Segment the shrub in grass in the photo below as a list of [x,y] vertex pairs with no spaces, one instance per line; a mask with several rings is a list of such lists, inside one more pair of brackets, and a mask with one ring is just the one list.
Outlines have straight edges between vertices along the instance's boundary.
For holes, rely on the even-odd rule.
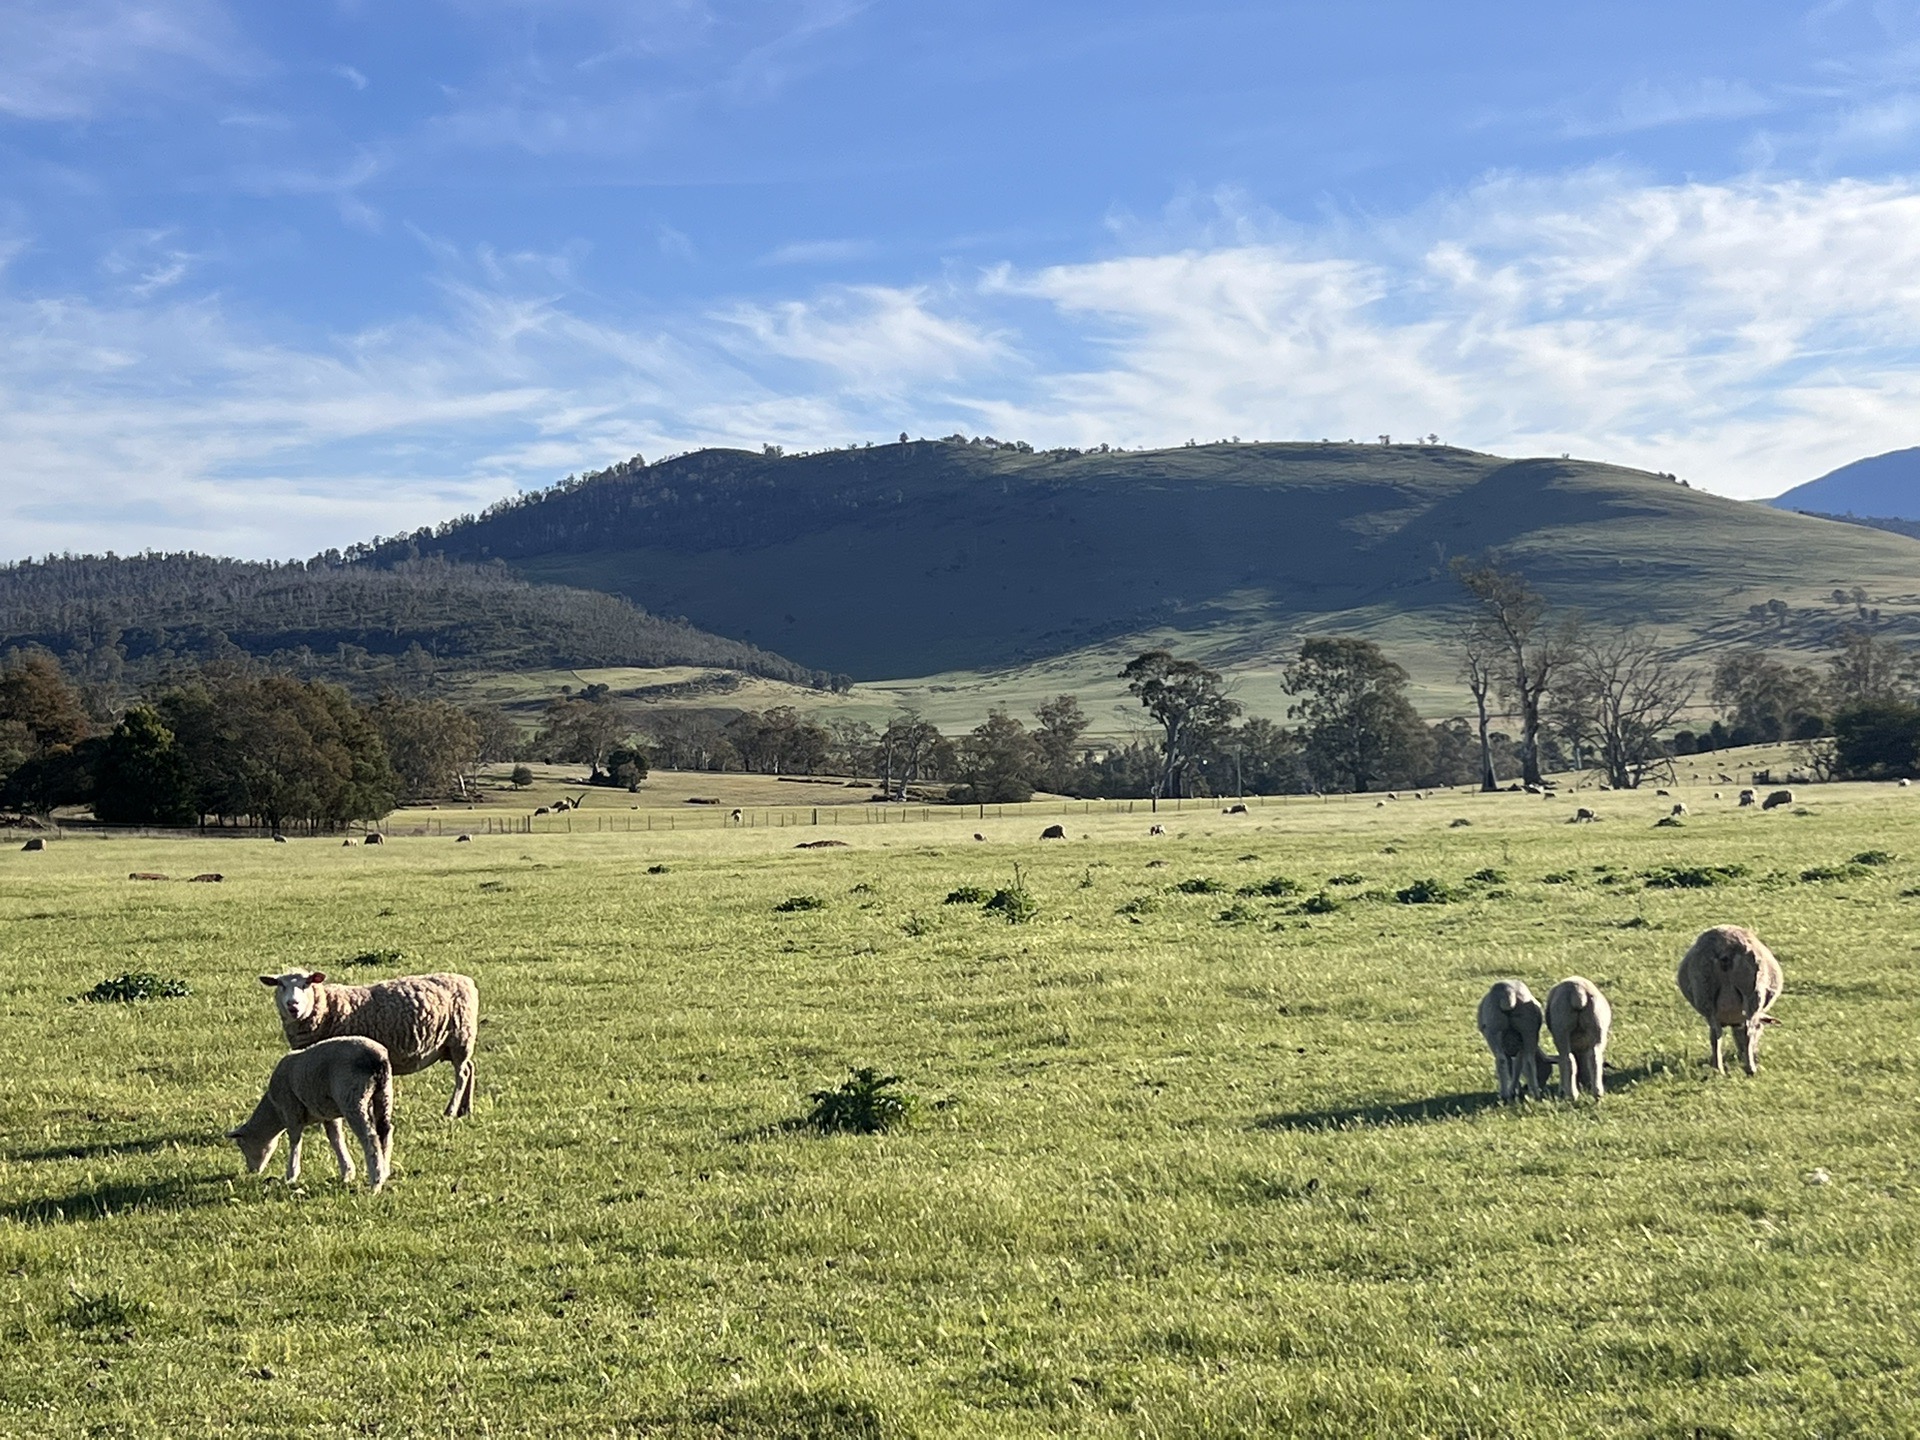
[[1464,828],[1469,827],[1473,824],[1468,818],[1460,817],[1450,821],[1449,828]]
[[1197,877],[1178,882],[1175,888],[1182,893],[1191,894],[1211,894],[1224,892],[1227,887],[1223,883],[1204,877]]
[[1864,878],[1872,873],[1870,866],[1856,863],[1816,866],[1802,871],[1800,875],[1801,881],[1811,883]]
[[1861,852],[1852,857],[1852,864],[1863,866],[1884,866],[1892,863],[1898,858],[1894,853],[1883,850],[1874,849]]
[[990,899],[990,892],[982,887],[971,885],[963,885],[949,892],[943,903],[950,905],[957,904],[982,904]]
[[1403,904],[1444,904],[1452,902],[1459,897],[1455,889],[1438,880],[1426,878],[1417,880],[1395,893],[1396,900]]
[[1242,887],[1236,893],[1243,897],[1281,898],[1297,893],[1301,887],[1296,881],[1284,876],[1275,876],[1261,882]]
[[1507,882],[1509,878],[1507,872],[1495,867],[1485,867],[1467,876],[1469,881],[1488,884],[1501,884]]
[[823,1133],[880,1133],[909,1124],[918,1105],[917,1096],[897,1088],[902,1077],[881,1074],[873,1067],[852,1068],[848,1079],[835,1089],[814,1091],[809,1097],[814,1103],[806,1122]]
[[776,912],[789,913],[824,909],[825,903],[820,897],[810,894],[793,895],[774,906]]
[[1015,887],[998,889],[985,903],[984,909],[1002,913],[1009,924],[1020,924],[1028,922],[1038,914],[1038,904],[1024,887]]
[[367,968],[396,968],[404,958],[404,952],[395,948],[377,948],[358,953],[342,962],[345,966]]
[[1116,914],[1128,916],[1136,916],[1154,913],[1159,909],[1159,899],[1150,895],[1134,896],[1117,908]]
[[1326,891],[1322,890],[1302,901],[1299,908],[1303,914],[1332,914],[1340,908],[1340,902]]
[[1654,888],[1693,889],[1709,888],[1746,877],[1750,872],[1747,866],[1737,862],[1729,865],[1655,866],[1640,873],[1647,885]]
[[1364,883],[1364,876],[1357,872],[1346,872],[1329,877],[1327,884],[1339,886],[1356,886]]
[[1563,870],[1550,873],[1542,877],[1542,883],[1552,885],[1559,885],[1573,883],[1577,877],[1572,871]]
[[1258,919],[1258,913],[1243,901],[1237,900],[1217,916],[1218,922],[1228,924],[1246,923]]
[[163,977],[148,971],[124,973],[117,977],[102,980],[80,998],[90,1003],[129,1003],[160,998],[178,998],[190,995],[190,989],[184,981]]
[[125,1328],[151,1313],[151,1306],[111,1289],[91,1293],[74,1288],[56,1316],[60,1323],[72,1329],[86,1331]]
[[920,938],[931,932],[933,928],[933,924],[916,912],[909,915],[903,926],[904,933],[911,937]]
[[653,875],[663,875],[669,873],[669,868],[666,864],[660,863],[648,866],[646,873]]

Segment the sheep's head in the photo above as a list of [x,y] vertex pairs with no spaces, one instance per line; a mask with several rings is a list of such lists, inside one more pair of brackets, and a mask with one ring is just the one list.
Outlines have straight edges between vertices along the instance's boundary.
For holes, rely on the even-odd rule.
[[275,1000],[277,1011],[286,1022],[298,1024],[308,1020],[314,1012],[316,1004],[314,987],[325,981],[325,972],[288,972],[275,976],[261,975],[257,977],[260,983],[276,991]]
[[229,1138],[236,1142],[250,1173],[258,1174],[265,1168],[278,1144],[282,1131],[276,1126],[267,1134],[254,1127],[251,1121],[227,1132]]

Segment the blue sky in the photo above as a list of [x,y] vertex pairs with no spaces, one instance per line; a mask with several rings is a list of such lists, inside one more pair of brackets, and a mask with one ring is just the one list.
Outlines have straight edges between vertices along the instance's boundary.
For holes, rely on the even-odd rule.
[[1501,453],[1571,453],[1671,470],[1732,496],[1767,495],[1850,460],[1920,439],[1920,3],[1503,4],[758,0],[225,4],[218,0],[7,0],[0,8],[0,555],[153,548],[286,557],[430,522],[616,459],[725,443],[800,448],[963,430],[1061,445],[1426,434]]

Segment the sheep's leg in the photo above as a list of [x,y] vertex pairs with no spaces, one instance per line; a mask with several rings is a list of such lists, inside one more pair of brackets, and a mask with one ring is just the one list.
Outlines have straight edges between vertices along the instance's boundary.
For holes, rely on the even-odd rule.
[[447,1057],[453,1067],[455,1075],[454,1089],[444,1113],[447,1118],[456,1118],[470,1114],[474,1072],[470,1048],[456,1040],[448,1044]]
[[389,1176],[390,1162],[366,1106],[362,1105],[351,1115],[350,1122],[361,1147],[367,1168],[369,1184],[372,1191],[379,1191]]
[[353,1163],[345,1141],[341,1119],[336,1118],[324,1121],[324,1127],[338,1164],[342,1183],[349,1183],[353,1178],[355,1172]]
[[284,1178],[287,1185],[292,1186],[298,1182],[300,1174],[302,1145],[305,1125],[296,1124],[288,1128],[289,1145]]
[[1561,1083],[1562,1097],[1566,1099],[1577,1099],[1580,1092],[1580,1083],[1576,1057],[1572,1048],[1563,1044],[1559,1058],[1561,1074]]
[[1591,1069],[1589,1077],[1591,1090],[1596,1100],[1602,1099],[1604,1095],[1604,1043],[1593,1048],[1589,1056]]
[[1529,1048],[1531,1052],[1515,1059],[1520,1068],[1529,1097],[1537,1101],[1542,1098],[1542,1089],[1540,1081],[1540,1069],[1537,1061],[1538,1049],[1537,1044]]
[[1750,1076],[1757,1074],[1757,1051],[1759,1039],[1759,1026],[1755,1023],[1749,1022],[1735,1029],[1736,1042],[1740,1057],[1746,1072]]
[[1496,1067],[1500,1099],[1504,1102],[1511,1102],[1518,1098],[1520,1079],[1518,1072],[1517,1057],[1503,1055],[1497,1058]]
[[1725,1069],[1722,1057],[1722,1028],[1718,1021],[1709,1021],[1710,1049],[1709,1063],[1716,1073],[1724,1075]]

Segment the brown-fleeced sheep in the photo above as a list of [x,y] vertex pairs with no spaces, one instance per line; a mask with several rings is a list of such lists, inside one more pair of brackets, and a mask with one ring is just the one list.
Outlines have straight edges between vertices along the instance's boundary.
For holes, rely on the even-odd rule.
[[1727,925],[1710,928],[1697,937],[1684,956],[1675,977],[1678,989],[1709,1026],[1710,1062],[1717,1073],[1726,1073],[1721,1052],[1722,1029],[1732,1028],[1738,1053],[1749,1075],[1757,1074],[1757,1053],[1761,1026],[1773,1022],[1768,1012],[1783,988],[1783,972],[1777,959],[1757,935],[1743,927]]
[[1545,1017],[1541,1006],[1522,981],[1505,979],[1494,984],[1479,1003],[1476,1024],[1495,1060],[1498,1095],[1503,1102],[1516,1099],[1523,1084],[1533,1098],[1539,1099],[1550,1062],[1539,1050],[1538,1039]]
[[1585,1092],[1597,1099],[1604,1097],[1604,1054],[1611,1026],[1611,1005],[1598,987],[1583,977],[1573,975],[1551,989],[1546,1004],[1546,1022],[1559,1054],[1562,1097],[1573,1099]]
[[395,1076],[416,1073],[444,1059],[455,1069],[455,1086],[445,1112],[449,1118],[468,1114],[471,1109],[479,1011],[477,985],[464,974],[440,973],[402,977],[367,986],[327,984],[325,972],[288,972],[275,976],[259,975],[260,983],[276,990],[275,1003],[289,1047],[297,1051],[338,1036],[365,1036],[386,1046]]
[[1063,840],[1067,838],[1064,826],[1057,824],[1046,826],[1041,833],[1040,839],[1058,839]]

